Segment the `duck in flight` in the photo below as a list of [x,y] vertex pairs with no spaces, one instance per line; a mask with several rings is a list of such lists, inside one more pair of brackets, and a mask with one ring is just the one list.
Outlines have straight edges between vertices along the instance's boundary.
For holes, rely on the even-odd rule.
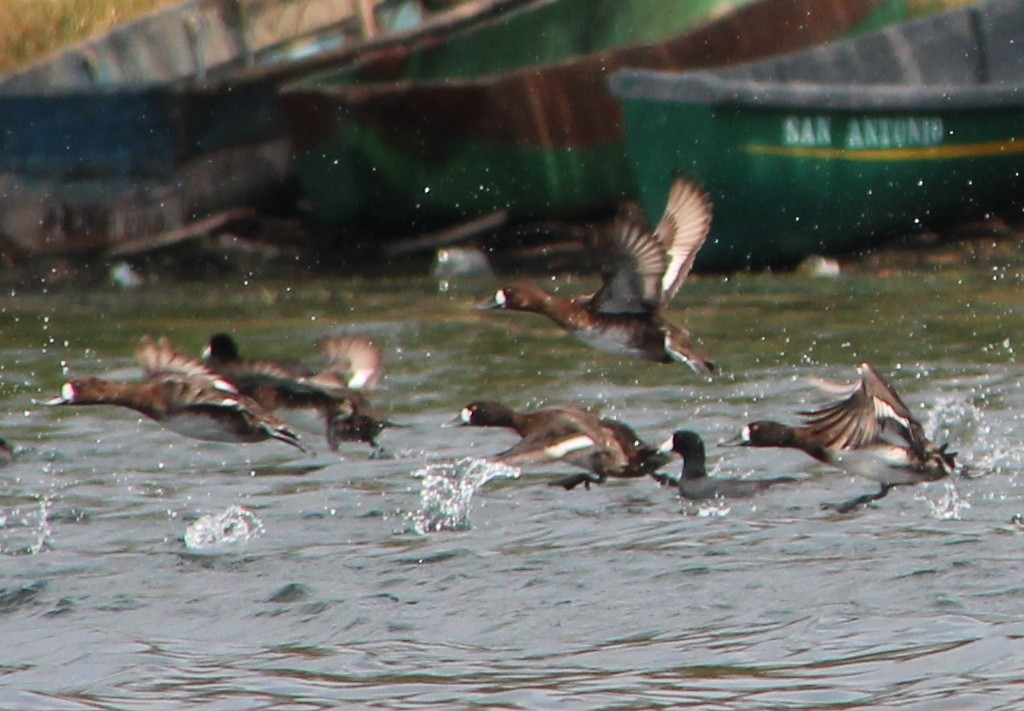
[[671,186],[665,212],[655,229],[650,231],[637,220],[626,218],[617,225],[600,288],[592,295],[575,298],[556,296],[531,283],[522,282],[506,286],[497,291],[493,299],[480,305],[481,310],[498,308],[543,314],[586,343],[605,352],[664,363],[682,362],[706,376],[714,371],[714,364],[695,350],[688,331],[667,321],[662,314],[690,272],[698,251],[705,241],[711,225],[711,201],[705,193],[683,178],[676,178]]
[[71,380],[62,385],[60,395],[44,403],[48,405],[114,405],[130,408],[180,434],[202,440],[224,442],[258,442],[273,438],[306,452],[294,431],[253,400],[238,392],[235,387],[209,370],[203,363],[175,351],[164,338],[157,342],[145,337],[135,353],[145,375],[145,380],[134,382],[115,382],[92,377]]
[[234,340],[229,334],[220,333],[212,336],[204,353],[204,361],[211,370],[233,384],[239,391],[302,429],[325,427],[328,446],[336,451],[342,441],[363,441],[377,448],[377,437],[384,428],[391,424],[371,403],[365,392],[380,380],[383,358],[380,348],[369,338],[356,335],[343,335],[330,338],[323,345],[328,365],[318,372],[300,363],[293,361],[242,358]]
[[886,496],[893,487],[940,480],[955,471],[955,452],[949,452],[947,443],[937,447],[925,435],[922,427],[893,388],[871,364],[864,362],[859,367],[860,380],[846,388],[845,397],[820,409],[799,413],[805,418],[801,425],[793,426],[771,421],[757,421],[746,425],[738,438],[729,443],[743,446],[796,448],[824,463],[879,482],[881,489],[876,493],[867,494],[836,504],[824,506],[843,513]]

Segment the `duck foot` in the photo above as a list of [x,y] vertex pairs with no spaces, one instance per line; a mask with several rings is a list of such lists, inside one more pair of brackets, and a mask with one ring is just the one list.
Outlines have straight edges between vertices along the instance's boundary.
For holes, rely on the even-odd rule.
[[869,494],[865,494],[842,502],[834,503],[828,502],[821,504],[821,508],[825,510],[833,510],[839,513],[848,513],[854,509],[885,497],[896,484],[890,484],[886,483],[881,485],[880,489],[877,493]]
[[656,482],[662,486],[679,487],[680,479],[671,475],[658,472],[655,472],[650,474],[650,475]]
[[379,445],[374,444],[368,456],[370,460],[387,459],[394,459],[398,456],[389,450]]
[[549,486],[561,486],[567,490],[571,490],[582,483],[588,491],[591,483],[600,483],[604,480],[600,476],[588,473],[582,473],[555,480],[549,482]]

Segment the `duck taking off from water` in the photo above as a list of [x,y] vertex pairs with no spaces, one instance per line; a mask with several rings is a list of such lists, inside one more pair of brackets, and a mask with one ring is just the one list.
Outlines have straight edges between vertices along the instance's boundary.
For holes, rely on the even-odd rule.
[[499,289],[493,299],[480,305],[481,309],[501,308],[542,314],[586,343],[605,352],[664,363],[683,362],[703,375],[713,373],[714,365],[695,350],[688,331],[665,320],[662,313],[689,274],[698,251],[705,241],[711,225],[711,201],[705,193],[683,178],[676,178],[671,186],[665,213],[652,232],[635,219],[619,220],[604,268],[602,285],[593,295],[571,299],[553,295],[530,283],[516,283]]
[[824,505],[842,513],[886,496],[893,487],[940,480],[955,471],[955,452],[949,452],[947,443],[937,447],[925,435],[922,427],[893,388],[871,364],[866,362],[859,366],[860,380],[848,387],[846,397],[819,409],[802,412],[804,424],[793,426],[771,421],[757,421],[746,425],[738,438],[728,443],[744,446],[796,448],[821,461],[850,473],[875,480],[881,484],[879,492],[860,496],[841,503]]
[[582,483],[588,490],[591,483],[602,483],[609,477],[635,478],[654,474],[670,457],[642,441],[630,427],[616,420],[603,418],[581,407],[570,405],[556,406],[530,412],[518,412],[503,404],[491,401],[477,401],[464,406],[453,425],[509,428],[521,436],[521,442],[494,457],[495,461],[515,466],[519,466],[559,460],[588,471],[550,482],[570,490]]
[[48,405],[114,405],[130,408],[182,435],[208,441],[249,443],[275,439],[306,452],[294,431],[253,400],[239,393],[233,385],[216,375],[200,362],[173,350],[165,338],[155,342],[148,337],[143,339],[135,354],[147,379],[136,382],[115,382],[92,377],[71,380],[62,385],[60,395],[44,403]]

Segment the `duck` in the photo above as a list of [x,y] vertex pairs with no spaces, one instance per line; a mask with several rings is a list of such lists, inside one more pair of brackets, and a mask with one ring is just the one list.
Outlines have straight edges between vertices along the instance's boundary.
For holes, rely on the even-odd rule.
[[778,447],[798,449],[819,461],[850,473],[872,479],[880,484],[879,492],[866,494],[837,504],[824,504],[823,507],[843,513],[885,497],[893,487],[940,480],[952,475],[956,468],[956,452],[950,452],[948,444],[937,446],[925,436],[923,428],[895,390],[873,365],[865,361],[858,366],[859,381],[845,387],[844,398],[818,409],[801,412],[804,422],[795,426],[765,420],[752,422],[743,427],[739,437],[726,444],[756,447]]
[[330,338],[324,344],[323,349],[327,357],[327,366],[318,372],[294,361],[242,359],[234,340],[229,334],[220,333],[212,336],[204,352],[204,361],[212,371],[229,381],[243,394],[257,401],[261,406],[282,416],[300,429],[325,428],[328,446],[333,451],[339,450],[341,442],[362,441],[374,447],[379,447],[377,439],[385,427],[393,425],[371,403],[364,391],[376,385],[381,377],[383,356],[379,347],[371,340],[361,336],[347,335]]
[[137,382],[116,382],[94,377],[83,377],[70,380],[61,385],[60,394],[44,403],[51,406],[86,405],[114,405],[132,409],[179,434],[201,440],[234,443],[253,443],[274,439],[308,453],[293,430],[254,400],[238,392],[234,386],[208,369],[201,362],[175,351],[164,337],[156,341],[145,336],[136,351],[136,356],[142,367],[145,379]]
[[588,491],[591,484],[602,484],[608,477],[635,478],[654,474],[670,457],[642,441],[628,425],[610,418],[600,418],[590,411],[575,405],[554,406],[530,412],[517,412],[507,405],[494,401],[474,401],[463,407],[452,425],[487,427],[504,427],[515,431],[522,439],[518,444],[494,457],[496,461],[514,466],[519,466],[559,460],[587,471],[552,481],[550,485],[572,490],[582,483]]
[[[699,434],[691,430],[679,429],[659,447],[659,451],[666,453],[674,452],[683,458],[683,471],[677,483],[679,495],[684,498],[692,500],[702,500],[722,498],[750,498],[776,485],[795,483],[800,481],[793,477],[779,477],[755,480],[709,477],[706,471],[706,453],[704,441]],[[664,475],[663,483],[670,483],[670,477]]]
[[255,360],[242,358],[236,341],[230,333],[220,332],[211,336],[203,352],[203,360],[213,371],[221,373],[242,368],[272,373],[285,377],[299,378],[320,377],[322,382],[327,380],[329,376],[336,378],[333,384],[340,384],[353,389],[370,389],[376,386],[382,374],[383,354],[378,345],[370,338],[355,334],[347,334],[328,338],[321,346],[327,360],[327,366],[319,371],[298,361],[288,360]]
[[542,314],[589,345],[608,353],[662,363],[685,363],[698,373],[711,375],[716,366],[694,348],[690,333],[664,319],[663,312],[690,272],[697,254],[710,231],[712,206],[709,196],[688,180],[678,176],[671,185],[664,215],[652,232],[636,216],[626,216],[617,221],[600,289],[591,295],[569,299],[549,293],[533,283],[519,282],[502,287],[491,300],[481,303],[477,308],[522,311]]

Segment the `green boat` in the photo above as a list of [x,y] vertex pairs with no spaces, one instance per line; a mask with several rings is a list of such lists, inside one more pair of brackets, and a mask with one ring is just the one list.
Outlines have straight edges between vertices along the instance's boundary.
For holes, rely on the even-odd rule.
[[723,70],[686,73],[623,71],[611,78],[612,89],[623,102],[629,148],[643,206],[649,214],[659,214],[675,172],[691,177],[711,193],[716,208],[711,233],[698,257],[697,267],[719,270],[795,262],[811,254],[837,253],[858,249],[895,234],[945,225],[997,212],[1024,198],[1024,4],[1019,0],[992,0],[795,55]]
[[312,76],[285,87],[282,95],[304,194],[313,216],[323,224],[362,226],[379,233],[434,229],[504,209],[512,220],[580,217],[607,212],[636,193],[626,160],[621,111],[605,82],[615,68],[637,66],[673,69],[724,65],[806,48],[852,32],[867,31],[908,17],[908,0],[536,0],[512,11],[441,38],[427,38],[338,70]]

